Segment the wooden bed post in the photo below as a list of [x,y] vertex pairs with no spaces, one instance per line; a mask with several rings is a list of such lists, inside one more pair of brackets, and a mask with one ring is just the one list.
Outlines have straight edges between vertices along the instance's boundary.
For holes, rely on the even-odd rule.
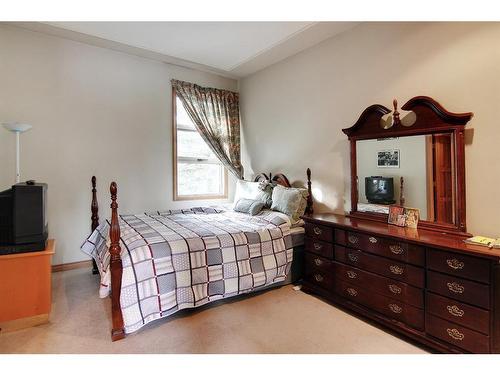
[[311,185],[311,172],[310,168],[307,168],[306,175],[307,173],[307,186],[308,192],[307,205],[305,213],[308,214],[312,214],[313,212],[313,201]]
[[[91,213],[91,232],[92,232],[98,227],[99,223],[98,209],[98,205],[96,193],[96,177],[94,176],[93,175],[91,179],[92,189]],[[92,274],[97,274],[99,273],[96,262],[93,258],[92,263],[93,263]]]
[[122,274],[123,266],[122,268],[120,241],[120,229],[117,208],[118,210],[118,205],[116,201],[117,197],[117,186],[115,182],[112,182],[110,186],[112,217],[111,215],[110,238],[111,243],[109,250],[111,257],[110,265],[111,273],[111,289],[112,311],[112,328],[111,335],[112,341],[116,341],[125,337],[123,318],[121,309],[120,300]]

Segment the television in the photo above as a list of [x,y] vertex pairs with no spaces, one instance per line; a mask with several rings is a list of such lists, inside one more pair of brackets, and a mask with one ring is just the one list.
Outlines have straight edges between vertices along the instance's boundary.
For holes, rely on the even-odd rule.
[[365,194],[367,199],[369,203],[380,204],[395,204],[394,195],[394,185],[392,177],[372,176],[370,177],[365,177]]
[[10,189],[0,192],[0,255],[14,253],[18,253],[44,250],[48,236],[48,224],[46,212],[47,194],[47,185],[43,183],[36,183],[32,181],[26,182],[13,185]]

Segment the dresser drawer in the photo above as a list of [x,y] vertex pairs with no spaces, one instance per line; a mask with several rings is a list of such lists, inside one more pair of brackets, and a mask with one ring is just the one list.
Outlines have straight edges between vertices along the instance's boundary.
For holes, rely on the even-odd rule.
[[346,231],[341,229],[335,229],[334,232],[334,239],[335,243],[345,246],[346,244]]
[[396,300],[390,298],[373,292],[366,289],[365,287],[344,282],[336,281],[335,290],[337,294],[361,305],[363,305],[384,315],[390,318],[404,323],[417,329],[422,330],[424,329],[424,311]]
[[425,248],[415,245],[391,239],[353,232],[347,232],[346,236],[347,246],[390,258],[420,266],[424,266],[425,262]]
[[487,309],[490,307],[489,298],[489,286],[443,274],[431,271],[428,271],[427,276],[427,289],[441,295]]
[[471,352],[478,353],[489,353],[489,337],[459,325],[452,323],[429,314],[426,314],[426,333],[430,335]]
[[306,236],[307,236],[314,239],[329,242],[333,242],[333,229],[330,227],[322,225],[306,222],[305,225],[305,230]]
[[340,263],[334,262],[335,277],[342,281],[365,287],[369,290],[373,291],[394,299],[420,308],[424,308],[424,294],[423,290],[409,285],[405,283],[393,280],[389,278],[377,275],[373,273],[366,271]]
[[313,255],[315,254],[306,253],[304,256],[304,279],[325,289],[329,289],[333,288],[334,273],[333,266],[332,262],[320,256]]
[[423,289],[425,281],[424,269],[388,259],[357,250],[335,245],[335,260],[354,266],[361,269],[365,270],[410,284]]
[[489,311],[468,305],[467,304],[431,293],[427,292],[426,295],[426,300],[427,312],[450,321],[475,330],[488,335],[489,329]]
[[333,245],[331,242],[326,242],[318,240],[313,238],[309,238],[307,237],[306,239],[305,250],[322,256],[326,258],[333,259],[334,254]]
[[490,283],[490,264],[488,260],[468,256],[459,254],[431,249],[428,250],[427,257],[427,268],[456,276],[471,279],[471,280],[486,283]]

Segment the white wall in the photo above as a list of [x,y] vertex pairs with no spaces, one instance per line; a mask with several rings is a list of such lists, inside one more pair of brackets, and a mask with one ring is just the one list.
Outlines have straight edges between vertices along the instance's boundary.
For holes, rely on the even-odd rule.
[[[34,179],[48,183],[48,212],[50,236],[57,240],[57,248],[53,263],[58,264],[88,259],[78,248],[90,232],[90,176],[97,175],[101,220],[109,216],[109,183],[114,179],[118,184],[118,201],[121,213],[133,213],[153,209],[209,204],[218,202],[172,202],[172,174],[171,77],[204,85],[235,90],[238,82],[214,75],[154,61],[2,24],[0,28],[0,121],[24,121],[33,125],[33,129],[21,136],[22,180]],[[14,183],[15,171],[15,139],[13,134],[0,129],[0,191]],[[234,179],[230,177],[230,198],[233,194]]]
[[304,179],[305,168],[312,168],[317,210],[333,210],[341,214],[350,207],[348,142],[341,130],[354,124],[363,109],[372,104],[377,103],[390,107],[394,97],[401,103],[416,95],[427,95],[436,99],[449,110],[458,112],[473,111],[474,117],[467,127],[474,130],[466,138],[467,223],[469,231],[492,236],[500,234],[500,197],[498,193],[500,156],[498,149],[500,138],[498,123],[498,106],[500,95],[500,23],[365,23],[242,80],[240,84],[243,130],[251,161],[246,159],[246,174],[263,170],[282,171],[294,179]]
[[[420,218],[425,221],[427,217],[427,187],[426,164],[426,149],[425,136],[421,136],[402,137],[379,140],[378,139],[364,140],[359,141],[356,146],[357,156],[357,168],[359,191],[359,202],[368,203],[365,193],[365,177],[376,176],[393,177],[394,187],[394,198],[399,204],[400,192],[400,177],[404,177],[404,188],[405,206],[420,209]],[[380,168],[377,164],[377,151],[384,150],[392,150],[397,148],[400,152],[400,164],[399,168]]]

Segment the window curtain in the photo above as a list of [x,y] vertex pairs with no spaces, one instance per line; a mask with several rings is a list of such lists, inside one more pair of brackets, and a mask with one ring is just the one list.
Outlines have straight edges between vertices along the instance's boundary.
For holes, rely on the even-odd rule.
[[172,85],[190,117],[194,123],[201,136],[226,168],[232,172],[238,179],[243,179],[243,168],[241,164],[240,137],[239,102],[239,94],[231,91],[212,88],[205,88],[192,83],[176,80],[172,80]]

